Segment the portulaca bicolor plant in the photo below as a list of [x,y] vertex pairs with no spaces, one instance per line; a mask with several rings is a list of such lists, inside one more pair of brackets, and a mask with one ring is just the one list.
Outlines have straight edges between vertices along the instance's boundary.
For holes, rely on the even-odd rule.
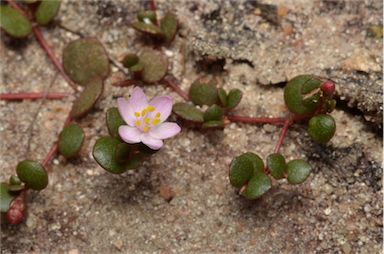
[[135,144],[141,142],[153,150],[159,150],[163,145],[163,139],[168,139],[178,134],[181,130],[180,126],[176,123],[169,122],[165,122],[172,112],[172,98],[168,96],[155,96],[149,103],[142,89],[138,87],[134,87],[131,96],[127,101],[124,97],[118,98],[118,109],[121,116],[126,124],[119,127],[118,132],[122,140],[129,144]]

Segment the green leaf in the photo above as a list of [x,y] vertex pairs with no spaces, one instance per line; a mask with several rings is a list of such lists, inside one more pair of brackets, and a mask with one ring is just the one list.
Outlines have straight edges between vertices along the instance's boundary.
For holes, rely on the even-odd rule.
[[319,98],[320,96],[320,90],[319,88],[322,83],[320,79],[312,75],[299,75],[290,80],[286,86],[284,90],[284,99],[285,103],[290,111],[296,114],[302,114],[311,113],[315,111],[320,102]]
[[157,51],[150,49],[145,49],[140,55],[139,60],[140,58],[139,63],[143,64],[144,68],[142,74],[141,73],[143,82],[152,83],[156,82],[160,80],[166,75],[168,68],[168,61],[164,54],[158,51]]
[[285,159],[280,153],[272,153],[274,154],[270,154],[267,158],[267,166],[270,171],[271,171],[271,175],[276,179],[280,179],[284,178],[286,173],[287,173],[287,167]]
[[107,113],[106,114],[106,120],[108,131],[111,136],[116,138],[120,138],[120,136],[118,132],[119,127],[126,124],[125,122],[121,116],[117,108],[115,107],[108,109]]
[[311,166],[305,161],[301,159],[295,159],[297,160],[292,160],[287,163],[287,167],[288,175],[287,179],[289,184],[299,184],[305,181],[310,174],[311,170]]
[[11,192],[19,192],[25,188],[24,186],[20,184],[21,185],[9,185],[8,190]]
[[232,109],[236,107],[240,102],[242,98],[242,92],[238,89],[232,89],[229,93],[227,97],[227,102],[226,106],[228,109]]
[[153,24],[148,24],[143,22],[137,21],[130,24],[136,30],[145,34],[158,38],[163,38],[164,36],[163,32],[160,28]]
[[20,179],[23,182],[30,188],[36,190],[41,190],[45,188],[48,184],[48,175],[45,169],[40,163],[30,160],[25,160],[20,162],[19,162],[16,169],[17,175]]
[[251,152],[248,152],[242,155],[246,156],[251,162],[252,162],[254,170],[254,174],[260,173],[264,173],[264,164],[262,159],[258,155]]
[[41,25],[45,25],[49,23],[56,15],[60,7],[60,0],[42,0],[37,9],[35,13],[35,18],[37,23]]
[[190,104],[186,103],[177,103],[173,105],[173,112],[180,117],[186,120],[194,122],[203,122],[204,120],[203,116],[203,112],[202,112],[194,106]]
[[12,185],[21,185],[22,182],[21,181],[18,177],[17,175],[12,175],[9,180],[9,184]]
[[177,21],[177,16],[172,13],[167,13],[163,18],[160,23],[160,26],[163,32],[164,36],[166,42],[169,43],[173,40],[176,34],[178,22]]
[[216,83],[213,79],[207,82],[206,83],[203,79],[199,79],[192,83],[192,84],[189,91],[189,97],[194,104],[199,105],[206,105],[210,106],[214,104],[217,104],[219,99],[218,95],[218,91],[216,87]]
[[75,118],[79,118],[85,115],[94,105],[103,92],[103,81],[98,77],[96,77],[88,83],[85,87],[85,88],[80,95],[74,102],[70,113],[71,117]]
[[84,38],[73,41],[66,46],[63,52],[63,66],[65,71],[71,79],[81,85],[86,85],[90,83],[90,81],[96,77],[98,77],[103,80],[109,75],[110,69],[108,56],[103,46],[97,39],[91,38]]
[[137,19],[142,22],[145,22],[145,19],[147,19],[151,21],[152,23],[156,23],[157,19],[156,14],[156,12],[147,10],[145,11],[140,11],[137,15]]
[[6,213],[8,210],[13,199],[17,197],[17,195],[15,194],[10,193],[8,187],[9,189],[9,185],[6,183],[0,183],[0,209],[2,213]]
[[203,123],[202,126],[202,128],[223,128],[224,126],[224,121],[220,120],[211,120],[213,121],[208,121]]
[[12,37],[21,38],[28,36],[32,31],[32,26],[28,19],[19,12],[11,7],[6,5],[0,5],[0,27],[7,33]]
[[227,95],[226,91],[222,88],[218,88],[218,94],[219,100],[222,106],[227,107]]
[[115,159],[118,163],[122,163],[122,164],[128,161],[129,160],[130,150],[131,152],[131,147],[129,144],[125,143],[120,143],[116,145],[115,155]]
[[134,65],[129,68],[129,71],[135,74],[136,73],[140,73],[141,76],[141,74],[144,69],[144,65],[142,63],[138,63]]
[[308,126],[308,132],[310,136],[315,142],[323,144],[327,143],[334,135],[336,130],[336,125],[335,121],[332,116],[324,114],[320,114],[315,116],[310,119]]
[[205,111],[204,116],[204,120],[205,122],[212,121],[217,121],[222,120],[224,114],[224,110],[220,107],[215,104],[214,104]]
[[85,135],[84,132],[81,127],[74,123],[71,123],[63,129],[59,136],[59,140],[58,145],[60,154],[67,158],[72,158],[76,156],[79,152],[83,143]]
[[246,184],[251,178],[253,176],[254,170],[253,164],[252,162],[246,154],[243,154],[239,156],[232,160],[230,167],[229,176],[230,182],[232,186],[239,188]]
[[[93,149],[93,156],[96,161],[99,165],[110,173],[119,174],[123,173],[129,169],[133,169],[133,165],[127,162],[122,163],[121,160],[122,148],[124,148],[124,144],[117,139],[112,137],[102,137],[96,141],[95,145]],[[119,149],[121,151],[116,151]]]
[[241,194],[248,199],[256,199],[260,197],[268,191],[271,187],[271,181],[269,177],[263,173],[258,173],[250,179],[245,189]]
[[129,68],[135,65],[139,62],[139,58],[136,54],[130,53],[131,54],[127,54],[124,58],[122,62],[123,66],[127,68]]

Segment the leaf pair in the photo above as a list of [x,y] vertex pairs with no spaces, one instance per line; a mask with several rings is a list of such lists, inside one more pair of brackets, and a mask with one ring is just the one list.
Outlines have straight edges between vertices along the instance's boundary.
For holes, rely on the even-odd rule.
[[267,166],[265,169],[262,159],[254,153],[248,152],[237,157],[231,162],[229,176],[230,182],[234,187],[241,188],[240,193],[248,199],[256,199],[260,197],[271,188],[271,180],[266,172],[269,172],[271,176],[278,180],[278,179],[287,178],[288,183],[293,184],[299,184],[306,180],[311,171],[310,165],[305,161],[300,159],[292,160],[287,163],[285,162],[285,158],[280,154],[276,153],[269,155],[267,159]]
[[66,73],[73,81],[85,87],[83,91],[73,104],[71,112],[71,116],[75,118],[79,118],[85,115],[94,105],[103,92],[103,82],[108,76],[110,71],[109,60],[108,56],[102,44],[96,38],[85,38],[76,40],[68,44],[64,50],[63,55],[63,66]]
[[141,144],[135,144],[133,145],[122,142],[118,132],[119,127],[125,123],[116,107],[108,109],[106,116],[106,120],[109,136],[98,139],[93,149],[93,156],[98,164],[106,170],[112,173],[119,174],[126,172],[128,170],[137,168],[141,165],[143,160],[148,155],[157,152]]
[[124,58],[122,62],[124,66],[129,69],[131,73],[133,73],[134,77],[143,81],[147,83],[154,83],[161,80],[166,74],[168,69],[168,61],[164,54],[161,53],[161,52],[150,49],[146,49],[138,56],[135,54],[127,54],[125,58]]
[[172,42],[176,34],[177,30],[177,16],[172,13],[168,13],[162,18],[160,22],[160,26],[157,26],[157,18],[155,12],[151,11],[145,11],[141,12],[137,15],[138,21],[132,23],[131,26],[136,30],[152,37],[157,38],[163,40],[167,43]]
[[[32,25],[28,18],[18,11],[7,5],[0,5],[0,27],[12,37],[21,38],[28,36],[32,31]],[[39,25],[46,25],[51,22],[56,15],[59,9],[60,5],[60,0],[43,0],[37,3],[33,2],[30,4],[37,5],[34,13],[34,17],[36,21]]]

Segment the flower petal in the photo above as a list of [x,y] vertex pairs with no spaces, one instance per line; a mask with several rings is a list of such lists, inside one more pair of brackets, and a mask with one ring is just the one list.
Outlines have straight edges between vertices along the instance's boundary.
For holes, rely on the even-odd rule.
[[132,107],[127,100],[122,97],[117,99],[118,108],[119,112],[123,119],[128,125],[133,126],[136,119],[135,119],[134,115],[134,111]]
[[159,113],[160,113],[160,118],[161,122],[163,122],[168,118],[171,113],[172,109],[172,98],[168,96],[156,96],[158,97],[154,97],[150,102],[150,105],[154,107],[156,109],[155,110],[154,114]]
[[120,126],[118,130],[120,137],[127,143],[132,144],[141,142],[141,140],[140,138],[142,134],[142,132],[136,128],[125,125],[121,126]]
[[154,150],[156,150],[160,149],[163,145],[163,141],[159,139],[157,139],[153,137],[147,133],[141,135],[141,141],[150,148]]
[[152,137],[159,139],[166,139],[174,136],[178,134],[181,130],[181,129],[176,123],[166,122],[161,124],[155,128],[151,128],[150,132],[149,132]]
[[149,105],[146,97],[143,91],[140,87],[134,87],[129,100],[129,103],[132,107],[135,112],[140,112]]

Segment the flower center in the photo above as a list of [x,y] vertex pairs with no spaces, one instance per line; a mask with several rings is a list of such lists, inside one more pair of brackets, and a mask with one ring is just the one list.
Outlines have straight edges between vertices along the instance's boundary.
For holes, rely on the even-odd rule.
[[155,127],[156,126],[162,121],[160,119],[161,115],[158,111],[156,114],[151,113],[157,111],[154,107],[149,105],[140,112],[134,112],[134,115],[136,119],[135,124],[135,126],[145,133],[149,131],[151,127]]

